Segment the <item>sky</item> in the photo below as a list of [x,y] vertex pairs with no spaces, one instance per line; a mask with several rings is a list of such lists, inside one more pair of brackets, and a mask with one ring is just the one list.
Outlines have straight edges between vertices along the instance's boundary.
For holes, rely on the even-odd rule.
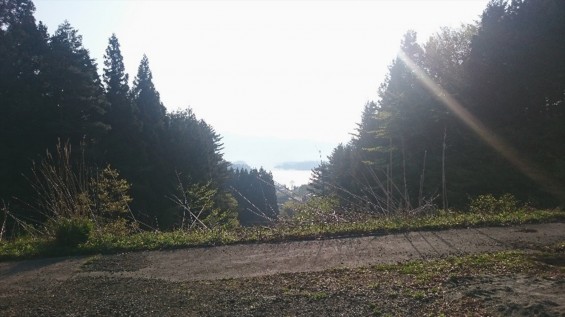
[[45,22],[51,34],[66,19],[83,35],[83,43],[101,69],[109,37],[115,33],[120,42],[127,72],[133,80],[143,53],[148,56],[155,85],[168,111],[191,108],[197,116],[213,126],[224,138],[224,157],[229,161],[244,161],[254,167],[262,166],[273,171],[275,179],[282,183],[297,185],[307,182],[308,172],[290,174],[273,170],[277,164],[292,161],[324,161],[336,145],[350,141],[365,103],[378,100],[377,91],[398,51],[402,36],[409,30],[415,30],[423,43],[443,26],[454,27],[478,20],[489,0],[392,1],[376,0],[351,1],[325,0],[285,1],[280,0],[224,1],[215,0],[205,1],[177,0],[172,1],[126,0],[35,0],[37,20]]

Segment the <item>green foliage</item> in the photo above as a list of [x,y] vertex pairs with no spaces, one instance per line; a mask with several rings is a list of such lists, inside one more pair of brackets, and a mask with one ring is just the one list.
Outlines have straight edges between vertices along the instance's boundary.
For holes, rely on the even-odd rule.
[[274,222],[277,218],[279,213],[276,190],[272,174],[261,168],[259,169],[249,169],[251,170],[241,169],[231,170],[230,180],[228,181],[233,197],[237,200],[238,208],[238,217],[241,225],[247,226],[261,224],[268,224]]
[[[122,102],[126,100],[129,93],[128,81],[129,77],[125,71],[124,61],[122,56],[119,41],[114,33],[109,39],[109,43],[104,56],[104,67],[103,78],[107,89],[108,99],[111,103],[111,99],[119,97],[124,99],[114,101]],[[115,104],[119,107],[124,105],[119,104]]]
[[[457,28],[442,28],[420,46],[415,32],[407,32],[401,43],[401,55],[390,65],[388,74],[379,90],[379,102],[366,105],[356,134],[348,144],[338,146],[325,163],[315,170],[312,186],[316,194],[339,196],[341,206],[391,212],[418,207],[441,191],[441,200],[456,208],[465,208],[468,195],[474,196],[487,192],[496,194],[509,193],[542,209],[565,202],[565,176],[563,166],[565,129],[563,123],[565,112],[564,64],[559,62],[565,58],[565,24],[561,18],[565,13],[565,2],[557,0],[525,1],[490,1],[478,23]],[[511,155],[487,143],[499,137],[515,153]],[[453,102],[441,102],[439,96],[450,96],[470,114],[462,115]],[[483,131],[472,131],[467,124],[471,117],[481,124]],[[484,134],[495,135],[485,139]]]
[[71,150],[68,144],[58,144],[55,157],[49,154],[34,171],[35,179],[31,184],[36,191],[37,199],[34,206],[48,219],[46,227],[46,233],[55,236],[58,244],[68,246],[75,246],[84,242],[82,238],[89,235],[94,223],[97,227],[97,232],[105,232],[120,235],[126,235],[132,233],[137,227],[137,223],[127,220],[131,199],[129,192],[129,185],[126,180],[120,178],[118,171],[108,166],[100,171],[96,171],[84,165],[85,157],[81,158],[77,164],[71,156]]
[[[311,188],[315,195],[336,197],[342,210],[368,210],[385,213],[418,209],[432,200],[440,190],[445,171],[448,187],[442,198],[458,209],[467,205],[467,195],[510,193],[519,199],[543,207],[556,206],[556,196],[564,201],[565,165],[565,136],[564,67],[565,2],[558,0],[491,1],[477,24],[454,29],[442,29],[421,46],[415,32],[409,31],[402,40],[401,49],[406,58],[396,58],[378,92],[379,101],[366,103],[356,134],[349,143],[338,146],[326,162],[315,169]],[[104,61],[103,83],[99,77],[96,64],[83,44],[79,32],[66,21],[50,36],[44,25],[35,23],[33,2],[27,0],[5,0],[0,11],[0,148],[8,150],[0,151],[0,198],[16,197],[27,204],[9,203],[14,213],[36,222],[55,217],[90,217],[111,232],[123,236],[130,226],[123,218],[132,203],[131,213],[150,226],[169,229],[200,222],[206,228],[235,225],[235,198],[238,202],[240,222],[246,211],[258,209],[272,219],[277,217],[277,205],[270,186],[255,186],[246,194],[253,207],[235,193],[229,194],[229,173],[222,152],[221,136],[189,109],[167,114],[154,83],[147,56],[143,57],[130,90],[117,36],[110,37]],[[528,156],[534,164],[527,164],[526,170],[540,171],[537,183],[521,173],[470,131],[451,109],[438,101],[438,93],[426,89],[422,77],[446,90],[440,94],[453,96],[481,123],[516,148],[516,159]],[[432,226],[441,226],[452,221],[480,222],[482,215],[492,213],[490,220],[508,221],[506,212],[522,220],[525,215],[511,211],[515,206],[511,198],[482,197],[476,199],[471,208],[482,213],[461,221],[461,215],[448,215],[443,219],[420,218],[416,221]],[[300,223],[309,223],[309,235],[329,229],[340,217],[334,205],[315,200],[303,207],[290,203],[285,208]],[[59,162],[37,160],[46,149],[57,156],[60,149],[53,146],[58,138],[76,147],[82,142],[93,166],[109,166],[98,174],[83,168],[86,162],[70,162],[63,153]],[[174,193],[176,172],[188,180],[184,189],[196,184],[207,184],[187,203],[194,215],[181,217],[167,197]],[[32,161],[39,162],[30,178],[38,181],[31,190],[21,175],[28,174]],[[332,230],[367,230],[375,224],[365,224]],[[264,170],[260,180],[269,185],[273,179]],[[38,217],[26,206],[33,205],[42,215]],[[417,65],[425,76],[407,65]],[[116,223],[101,221],[100,217],[114,219]],[[132,184],[120,180],[117,170]],[[243,193],[245,186],[239,184],[234,188]]]
[[[181,229],[215,229],[222,228],[227,229],[239,226],[237,218],[237,202],[229,193],[222,193],[210,183],[204,184],[194,184],[185,189],[180,182],[178,190],[181,196],[175,196],[173,200],[182,211]],[[218,201],[222,201],[225,208],[219,205]],[[223,197],[218,200],[218,196]]]
[[452,212],[429,216],[417,217],[380,217],[361,221],[320,224],[316,223],[312,224],[284,225],[269,228],[261,227],[240,227],[232,229],[217,228],[210,230],[177,230],[170,232],[142,232],[126,235],[116,235],[108,233],[93,234],[87,242],[72,249],[59,249],[50,244],[50,239],[40,238],[23,238],[5,243],[0,243],[0,260],[4,260],[51,255],[110,253],[129,251],[200,246],[221,245],[250,242],[270,242],[309,239],[336,236],[366,234],[383,234],[416,230],[435,230],[453,228],[464,228],[494,225],[510,225],[557,221],[565,221],[565,212],[557,210],[534,210],[529,212],[518,211],[502,214],[486,214],[458,213]]
[[238,218],[237,212],[235,209],[227,210],[222,210],[217,208],[212,210],[208,216],[204,219],[204,223],[210,228],[215,228],[232,229],[238,227],[240,224]]
[[128,219],[119,217],[121,218],[109,220],[102,220],[98,222],[99,227],[97,229],[95,233],[98,236],[109,235],[117,237],[125,237],[132,234],[136,233],[140,231],[139,225],[136,221],[132,221]]
[[168,217],[163,210],[175,211],[175,206],[159,203],[159,196],[168,197],[175,193],[180,194],[179,189],[172,186],[175,179],[182,180],[184,190],[193,185],[205,185],[208,189],[215,190],[215,194],[211,198],[214,202],[216,208],[227,210],[232,209],[232,202],[229,198],[227,180],[229,176],[227,168],[228,164],[223,158],[221,152],[221,138],[212,127],[202,120],[198,119],[191,109],[174,112],[167,115],[165,129],[163,136],[164,140],[162,153],[155,153],[156,159],[162,162],[152,171],[158,175],[148,175],[148,179],[157,181],[147,185],[151,190],[148,194],[154,197],[151,206],[166,207],[152,212],[158,215],[163,228],[175,228],[182,224],[177,220],[167,223],[161,220]]
[[114,218],[125,215],[129,210],[129,205],[133,199],[129,196],[130,184],[125,179],[121,179],[117,170],[113,169],[108,165],[96,175],[96,178],[92,178],[90,182],[93,197],[92,202],[95,208],[98,212],[95,214],[103,215],[107,217]]
[[[100,139],[111,128],[103,119],[108,107],[94,60],[90,58],[88,50],[83,46],[82,37],[77,30],[72,27],[69,22],[65,20],[58,28],[48,42],[50,50],[45,59],[47,82],[48,89],[42,105],[46,109],[41,111],[45,120],[52,120],[46,133],[52,138],[51,143],[57,138],[69,139],[72,144],[77,145],[83,141],[85,134],[90,138]],[[45,113],[48,108],[50,113]]]
[[50,226],[54,236],[56,245],[67,247],[75,247],[86,242],[87,242],[94,227],[92,220],[85,218],[60,218],[53,221],[49,226]]
[[[172,204],[167,198],[174,190],[175,170],[191,179],[191,184],[211,182],[218,194],[213,198],[223,210],[230,201],[226,195],[227,164],[221,154],[221,138],[206,122],[197,119],[190,110],[167,114],[153,81],[153,76],[146,55],[141,61],[131,90],[119,42],[115,34],[110,38],[104,59],[103,82],[97,72],[96,64],[83,44],[81,34],[66,21],[50,36],[43,24],[37,25],[34,16],[35,7],[30,0],[6,0],[0,10],[0,114],[0,147],[11,150],[0,152],[0,198],[6,200],[21,219],[29,219],[35,223],[51,217],[70,217],[75,215],[116,219],[125,216],[125,211],[131,203],[131,214],[151,227],[172,228],[180,225],[171,221],[176,215]],[[86,145],[84,150],[90,161],[70,165],[113,166],[102,171],[100,175],[92,171],[81,173],[77,167],[46,170],[47,175],[28,175],[32,161],[38,162],[45,150],[56,153],[53,144],[59,139],[76,148],[82,143]],[[39,187],[30,189],[22,174],[35,181],[37,176],[41,179]],[[132,183],[118,182],[117,170]],[[230,222],[215,213],[213,222]],[[97,226],[107,226],[109,222],[96,219]],[[36,206],[39,190],[42,207]],[[11,197],[17,197],[22,204],[11,201]],[[42,169],[39,162],[36,166],[37,173]],[[42,215],[37,217],[34,211],[39,211]]]
[[338,217],[336,211],[339,207],[339,201],[337,197],[320,196],[322,197],[312,197],[305,202],[289,201],[282,206],[283,213],[290,216],[290,218],[284,220],[289,220],[292,222],[307,224],[322,224],[333,221]]
[[489,213],[493,214],[502,213],[507,213],[514,212],[520,209],[519,203],[513,195],[509,194],[505,194],[499,197],[498,198],[490,194],[485,195],[481,195],[471,200],[469,208],[470,212],[477,213]]
[[[440,272],[450,272],[454,277],[456,273],[470,274],[474,271],[479,270],[488,270],[492,273],[500,271],[510,270],[517,272],[534,268],[536,264],[522,252],[518,251],[502,251],[504,252],[487,253],[457,257],[450,257],[445,259],[429,261],[412,261],[399,265],[382,264],[374,266],[374,270],[385,271],[393,271],[402,274],[414,276],[418,281],[429,281]],[[418,293],[414,295],[419,297]]]
[[91,190],[87,180],[90,171],[80,162],[73,161],[71,154],[71,145],[68,143],[64,143],[59,142],[56,147],[55,155],[48,151],[45,158],[38,164],[32,170],[34,178],[29,181],[35,195],[35,207],[41,214],[50,219],[65,218],[72,218],[89,217],[92,213]]
[[143,124],[142,129],[144,136],[150,144],[158,140],[159,136],[159,130],[163,128],[166,112],[166,110],[160,99],[160,95],[156,89],[153,82],[153,76],[149,66],[148,56],[144,55],[139,65],[137,75],[134,80],[132,91],[133,98],[139,112],[139,118]]
[[312,300],[317,301],[324,299],[325,299],[329,296],[326,292],[320,291],[318,292],[313,292],[308,294],[307,297]]

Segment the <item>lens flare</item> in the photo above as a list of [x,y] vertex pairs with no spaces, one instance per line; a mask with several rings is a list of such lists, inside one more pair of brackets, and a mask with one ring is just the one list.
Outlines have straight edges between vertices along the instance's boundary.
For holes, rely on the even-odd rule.
[[564,198],[565,188],[528,160],[510,145],[488,128],[484,124],[468,111],[454,98],[444,89],[438,84],[433,81],[422,68],[413,61],[404,51],[400,51],[398,56],[403,63],[414,73],[416,77],[424,86],[432,94],[447,108],[461,120],[475,133],[485,142],[513,165],[520,171],[550,193],[563,200]]

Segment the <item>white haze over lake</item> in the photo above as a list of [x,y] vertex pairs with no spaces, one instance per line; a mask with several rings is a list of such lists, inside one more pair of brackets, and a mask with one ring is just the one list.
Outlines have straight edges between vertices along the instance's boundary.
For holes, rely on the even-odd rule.
[[297,187],[303,184],[307,184],[309,182],[311,175],[311,171],[299,170],[285,170],[275,168],[271,170],[273,177],[276,182],[280,184],[285,185],[289,188]]

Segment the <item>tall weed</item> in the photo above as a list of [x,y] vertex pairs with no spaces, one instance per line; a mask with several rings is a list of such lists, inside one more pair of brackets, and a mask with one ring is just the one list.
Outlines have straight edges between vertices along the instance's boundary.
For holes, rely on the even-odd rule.
[[108,165],[102,171],[87,166],[83,146],[80,158],[75,160],[72,156],[71,144],[59,142],[53,155],[48,150],[46,156],[39,164],[34,164],[30,183],[36,194],[36,200],[29,204],[45,218],[44,233],[54,238],[57,243],[66,246],[72,246],[85,242],[93,231],[100,233],[108,232],[121,235],[130,233],[138,227],[129,208],[129,204],[132,200],[129,194],[130,184],[119,176],[119,172]]

